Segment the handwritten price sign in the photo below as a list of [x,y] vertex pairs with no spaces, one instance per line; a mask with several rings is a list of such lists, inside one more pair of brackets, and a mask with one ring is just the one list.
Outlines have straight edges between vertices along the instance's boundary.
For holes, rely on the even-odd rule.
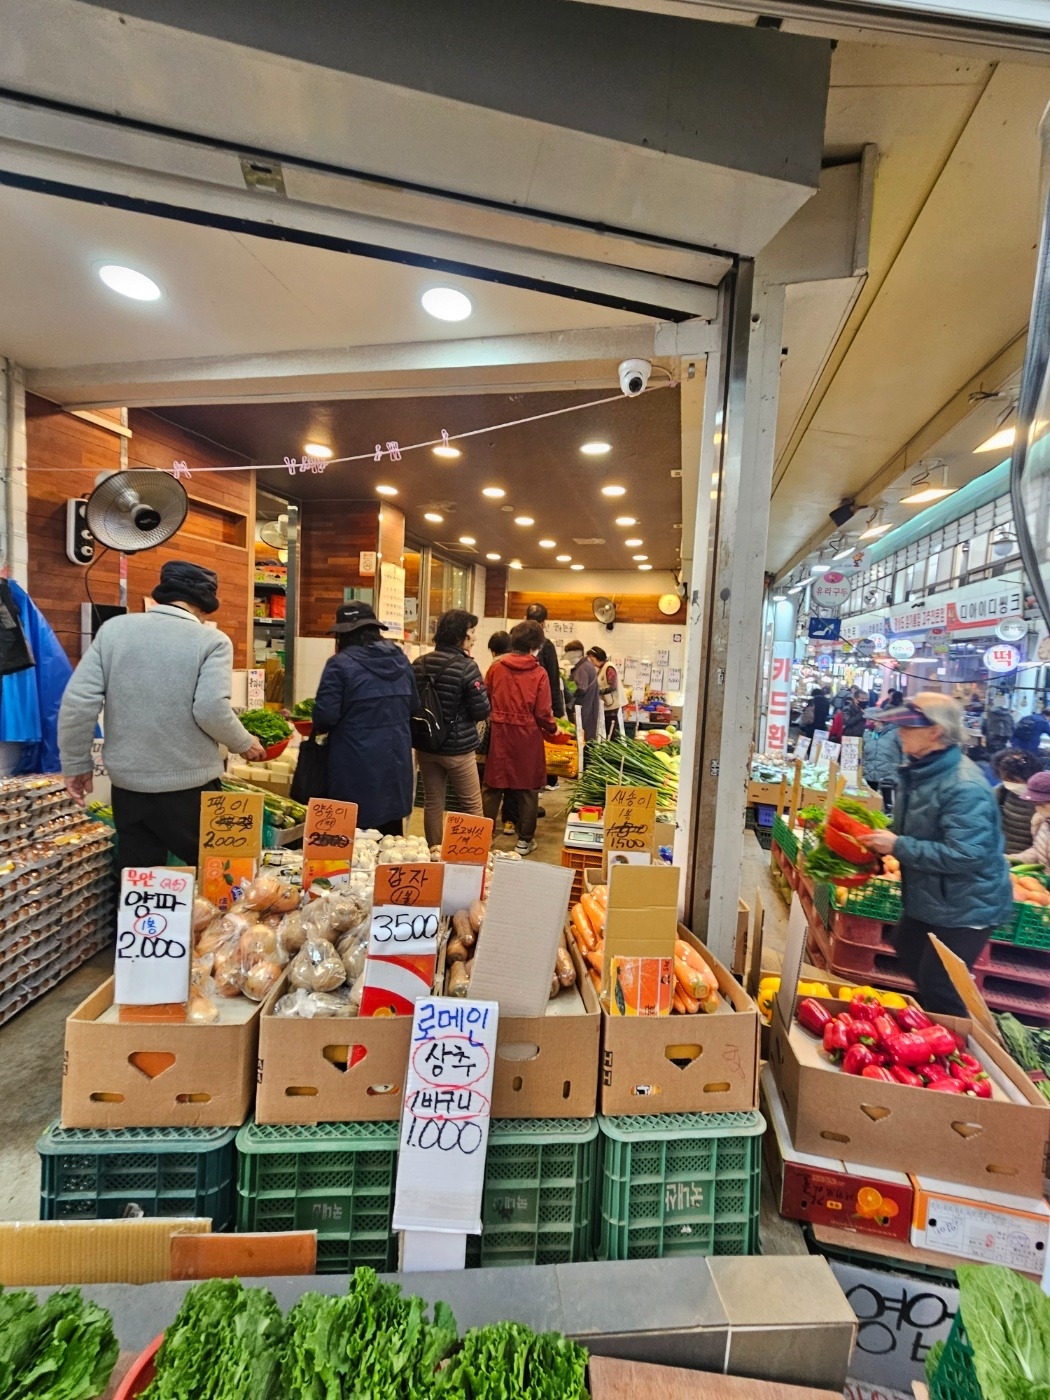
[[607,786],[604,814],[604,858],[606,872],[611,864],[650,864],[654,849],[657,793],[655,788],[627,786]]
[[303,852],[304,856],[303,888],[308,891],[314,883],[323,880],[325,884],[346,883],[352,863],[358,811],[357,804],[329,799],[312,798],[309,802],[304,834]]
[[487,818],[457,813],[446,813],[444,824],[441,857],[446,866],[442,904],[442,912],[449,916],[480,898],[483,890],[485,867],[490,851],[493,833],[493,821]]
[[198,867],[201,873],[202,895],[222,909],[227,909],[233,900],[235,891],[253,879],[262,847],[263,795],[218,791],[203,793],[201,799],[201,830]]
[[419,954],[435,953],[440,912],[443,870],[439,864],[421,863],[402,863],[376,867],[374,899],[368,951],[370,955]]
[[499,1008],[495,1002],[429,997],[416,1001],[401,1131],[393,1222],[394,1229],[480,1233],[482,1194],[489,1127],[494,1060]]
[[115,1001],[118,1005],[141,1006],[187,1002],[189,986],[192,906],[194,895],[194,871],[168,867],[146,868],[128,867],[122,873],[115,965]]

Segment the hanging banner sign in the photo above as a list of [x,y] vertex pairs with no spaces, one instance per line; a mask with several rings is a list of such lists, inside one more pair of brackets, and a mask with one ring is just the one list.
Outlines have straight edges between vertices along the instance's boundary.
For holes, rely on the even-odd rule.
[[907,660],[914,656],[916,649],[914,642],[908,639],[896,638],[888,643],[887,651],[892,658],[898,660]]
[[766,733],[763,751],[770,755],[786,753],[790,718],[791,671],[793,656],[793,645],[782,644],[774,647],[771,664],[769,699],[766,717]]
[[352,863],[358,811],[357,804],[328,799],[311,798],[308,802],[303,844],[303,869],[302,886],[305,892],[317,885],[314,897],[333,885],[347,884]]
[[853,587],[853,582],[836,570],[828,570],[810,584],[810,602],[815,606],[840,607],[848,601]]
[[482,1233],[481,1207],[487,1149],[499,1008],[496,1002],[426,996],[415,1003],[401,1127],[393,1218],[393,1229],[475,1234]]
[[254,878],[262,846],[263,794],[219,791],[208,791],[201,794],[200,842],[198,866],[200,873],[201,895],[222,910],[228,909],[240,890]]
[[839,618],[831,618],[811,617],[808,624],[808,634],[811,639],[825,642],[838,640],[840,636],[841,622]]
[[991,674],[1007,674],[1017,669],[1022,656],[1016,647],[1004,644],[989,648],[985,651],[982,658],[984,666]]
[[188,998],[192,937],[191,924],[196,875],[192,868],[166,867],[127,867],[122,871],[116,946],[114,1002],[119,1006],[155,1006],[187,1003]]

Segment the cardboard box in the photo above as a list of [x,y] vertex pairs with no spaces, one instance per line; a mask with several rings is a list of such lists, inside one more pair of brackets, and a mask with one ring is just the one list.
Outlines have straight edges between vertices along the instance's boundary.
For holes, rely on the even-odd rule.
[[911,1237],[914,1194],[911,1180],[904,1172],[879,1171],[853,1166],[839,1159],[800,1153],[792,1146],[782,1105],[768,1064],[761,1074],[762,1110],[768,1123],[763,1145],[764,1157],[780,1215],[787,1218],[905,1242]]
[[695,946],[715,970],[724,1005],[720,1013],[646,1018],[611,1017],[602,1009],[602,1041],[600,1111],[607,1115],[625,1115],[737,1111],[757,1108],[758,1098],[760,1017],[756,1005],[714,955],[681,924],[677,936]]
[[0,1223],[0,1287],[62,1286],[108,1282],[139,1285],[171,1278],[171,1240],[177,1235],[210,1236],[211,1220],[192,1218],[167,1219],[145,1218],[98,1221],[88,1220]]
[[1050,1208],[1043,1199],[1032,1199],[983,1190],[977,1192],[926,1177],[912,1177],[914,1204],[910,1241],[913,1246],[977,1262],[1001,1264],[1022,1272],[1042,1276],[1050,1232]]
[[912,1172],[983,1189],[993,1186],[1027,1197],[1040,1197],[1050,1128],[1050,1107],[993,1036],[974,1020],[936,1016],[932,1018],[971,1038],[972,1046],[988,1059],[1011,1090],[1012,1098],[998,1088],[993,1099],[962,1098],[845,1075],[826,1061],[816,1040],[792,1022],[805,935],[804,920],[791,919],[789,925],[781,988],[774,1003],[770,1039],[770,1059],[794,1148],[820,1157],[832,1151],[860,1165]]
[[[62,1127],[120,1129],[132,1127],[238,1127],[246,1120],[253,1102],[261,1007],[239,997],[235,1007],[244,1017],[235,1023],[209,1025],[124,1023],[106,1016],[113,1004],[114,982],[111,978],[81,1003],[66,1020],[61,1117]],[[143,1053],[170,1056],[170,1065],[152,1076],[136,1067],[132,1057]]]

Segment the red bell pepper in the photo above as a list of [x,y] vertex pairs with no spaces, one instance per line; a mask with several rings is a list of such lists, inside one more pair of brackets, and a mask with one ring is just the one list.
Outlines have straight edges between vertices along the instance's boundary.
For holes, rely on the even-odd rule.
[[841,1018],[835,1018],[826,1025],[823,1032],[823,1050],[836,1059],[846,1053],[850,1047],[847,1035],[847,1027]]
[[905,1007],[896,1012],[897,1024],[902,1031],[916,1031],[928,1027],[933,1024],[925,1012],[916,1007]]
[[947,1093],[961,1095],[965,1095],[966,1091],[961,1083],[948,1076],[943,1078],[934,1080],[928,1083],[927,1087],[930,1091]]
[[929,1043],[917,1032],[899,1032],[886,1047],[892,1064],[896,1064],[911,1068],[929,1063],[934,1056]]
[[976,1072],[956,1062],[952,1062],[949,1067],[951,1077],[962,1085],[966,1091],[976,1097],[985,1098],[992,1098],[992,1088],[990,1078],[980,1065],[980,1061],[974,1061],[977,1066]]
[[823,1036],[825,1028],[833,1020],[830,1012],[819,1002],[813,998],[804,998],[798,1005],[796,1012],[796,1018],[801,1026],[819,1038]]
[[891,1016],[883,1013],[874,1018],[872,1023],[876,1034],[878,1044],[883,1047],[888,1046],[889,1042],[899,1033],[898,1025]]
[[956,1067],[966,1070],[972,1076],[976,1076],[985,1072],[980,1060],[971,1054],[957,1050],[957,1052],[950,1057],[952,1077],[962,1077],[956,1074]]
[[897,1065],[890,1065],[890,1072],[895,1082],[906,1086],[924,1088],[925,1082],[921,1076],[905,1066]]
[[893,1083],[897,1082],[890,1068],[877,1065],[868,1065],[861,1072],[861,1077],[882,1082]]
[[867,1068],[877,1066],[879,1058],[873,1051],[863,1044],[854,1044],[847,1051],[842,1063],[842,1068],[845,1073],[858,1076]]
[[958,1050],[953,1033],[945,1027],[934,1024],[911,1034],[921,1037],[926,1043],[934,1056],[949,1056],[955,1054]]
[[933,1082],[951,1078],[950,1073],[942,1061],[934,1061],[921,1066],[921,1074],[928,1087]]
[[874,1025],[869,1021],[852,1019],[847,1025],[847,1039],[851,1045],[860,1044],[875,1046],[879,1039]]
[[884,1010],[877,998],[868,993],[859,993],[853,997],[849,1005],[849,1014],[855,1018],[866,1021],[872,1021]]

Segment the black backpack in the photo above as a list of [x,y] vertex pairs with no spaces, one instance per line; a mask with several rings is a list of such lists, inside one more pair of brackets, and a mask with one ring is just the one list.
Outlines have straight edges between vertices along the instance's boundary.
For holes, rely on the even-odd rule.
[[1014,734],[1014,722],[1009,710],[1004,707],[997,707],[986,714],[985,727],[986,736],[990,741],[1005,745]]
[[419,700],[418,708],[412,714],[410,722],[412,746],[423,753],[439,753],[447,740],[451,724],[444,711],[436,681],[457,659],[454,654],[434,674],[428,671],[425,664],[427,657],[420,657],[411,663],[415,675]]
[[1030,715],[1025,715],[1018,722],[1012,736],[1016,746],[1023,748],[1028,748],[1036,738],[1037,728],[1034,717]]

